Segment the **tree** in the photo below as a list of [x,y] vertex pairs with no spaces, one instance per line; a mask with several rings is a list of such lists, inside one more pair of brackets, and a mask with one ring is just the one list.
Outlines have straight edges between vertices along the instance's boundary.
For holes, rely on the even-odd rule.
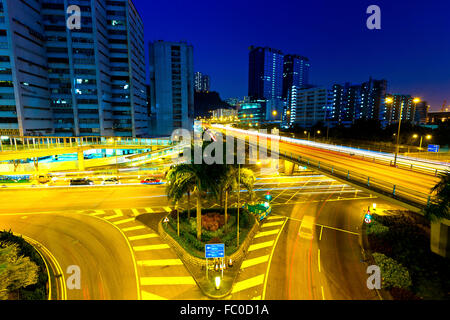
[[197,238],[200,242],[201,238],[202,223],[201,219],[202,199],[208,193],[213,197],[217,197],[219,192],[218,183],[220,180],[218,177],[221,170],[217,168],[217,165],[195,164],[180,164],[169,170],[167,177],[168,184],[166,190],[167,197],[176,203],[181,200],[184,195],[191,192],[195,195],[197,204]]
[[30,261],[30,257],[19,256],[18,244],[7,244],[9,245],[0,246],[0,300],[7,300],[9,292],[37,283],[38,279],[38,270],[39,268],[34,262]]
[[[239,170],[238,166],[234,165],[227,165],[225,174],[223,175],[221,180],[220,185],[221,194],[225,192],[225,202],[224,206],[225,218],[225,228],[227,228],[228,216],[228,196],[230,192],[235,191],[239,191],[239,185],[238,180],[247,189],[250,199],[252,199],[254,195],[253,188],[256,179],[252,170],[246,168],[242,168]],[[240,173],[240,180],[239,177],[239,171]]]
[[431,190],[432,193],[435,193],[435,198],[431,202],[424,210],[424,215],[428,220],[432,222],[436,222],[443,219],[450,219],[450,171],[445,172],[447,173],[441,175],[441,179]]

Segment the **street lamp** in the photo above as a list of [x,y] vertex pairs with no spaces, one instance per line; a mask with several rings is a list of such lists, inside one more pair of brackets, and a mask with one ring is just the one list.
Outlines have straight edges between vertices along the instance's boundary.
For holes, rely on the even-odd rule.
[[273,116],[277,116],[277,112],[275,109],[272,113]]
[[[433,137],[429,134],[425,136],[423,135],[420,136],[420,139],[419,152],[422,148],[422,144],[424,136],[426,140],[429,140]],[[419,135],[418,134],[414,134],[413,137],[415,139],[417,139]]]

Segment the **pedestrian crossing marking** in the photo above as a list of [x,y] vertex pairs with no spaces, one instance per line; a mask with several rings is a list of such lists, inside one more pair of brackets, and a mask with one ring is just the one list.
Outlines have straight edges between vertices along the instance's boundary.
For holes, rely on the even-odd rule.
[[122,229],[123,232],[133,231],[147,228],[144,226],[133,226],[135,227],[130,227]]
[[113,223],[117,225],[122,224],[129,222],[135,221],[135,218],[128,218],[130,219],[119,220],[121,221],[113,222]]
[[144,300],[167,300],[167,299],[155,294],[147,292],[148,291],[141,290],[141,299]]
[[158,250],[171,248],[170,247],[170,246],[166,244],[157,244],[159,245],[155,245],[137,246],[132,248],[136,251],[137,251]]
[[172,209],[169,207],[164,207],[163,209],[167,212],[172,212]]
[[170,266],[179,265],[183,265],[183,262],[179,259],[161,259],[157,260],[149,260],[137,261],[137,264],[140,266],[144,267],[163,266],[167,266],[172,265]]
[[236,283],[233,288],[232,293],[240,292],[241,291],[260,285],[262,285],[264,280],[264,274],[262,274],[257,276],[241,281]]
[[256,296],[258,297],[254,297],[250,300],[261,300],[261,296]]
[[141,286],[162,285],[164,286],[169,285],[196,285],[196,283],[194,279],[190,276],[184,276],[186,277],[180,276],[182,277],[141,277],[140,280]]
[[159,237],[158,236],[157,234],[146,234],[144,235],[140,235],[128,237],[129,240],[131,241],[147,239]]
[[134,215],[135,216],[140,215],[140,213],[137,209],[133,208],[131,210]]
[[115,218],[121,217],[123,216],[122,211],[123,210],[117,209],[112,210],[115,212],[115,215],[113,215],[105,217],[103,218],[109,220]]
[[283,221],[276,221],[278,222],[264,223],[262,226],[262,228],[277,226],[281,225],[285,222]]
[[90,214],[95,216],[96,215],[106,214],[105,213],[105,211],[103,210],[94,210],[94,211],[95,212]]
[[267,262],[269,259],[269,255],[264,255],[266,256],[263,256],[251,259],[246,260],[242,263],[241,268],[242,269],[243,269],[263,263]]
[[145,208],[145,211],[148,213],[154,213],[153,209],[151,208]]
[[279,234],[277,233],[281,230],[279,229],[275,229],[277,230],[271,230],[263,232],[260,232],[254,236],[254,238],[258,238],[266,236],[274,235]]
[[273,246],[274,242],[274,240],[270,241],[256,244],[252,244],[248,249],[249,252],[252,251],[256,250]]
[[270,216],[265,219],[267,220],[277,220],[282,219],[285,217],[277,216]]

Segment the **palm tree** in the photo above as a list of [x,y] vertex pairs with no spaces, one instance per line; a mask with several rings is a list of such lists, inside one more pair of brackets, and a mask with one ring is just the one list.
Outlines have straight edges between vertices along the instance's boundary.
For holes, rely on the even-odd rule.
[[[166,190],[167,197],[176,203],[187,193],[192,193],[195,195],[197,204],[197,238],[200,242],[201,238],[202,224],[201,218],[202,200],[203,195],[208,193],[212,196],[217,196],[218,192],[218,174],[221,170],[217,170],[216,166],[211,166],[204,164],[180,164],[169,170],[167,177],[168,182]],[[189,202],[190,197],[188,199]]]
[[431,189],[431,193],[435,193],[435,197],[432,201],[424,210],[424,215],[428,220],[432,222],[436,222],[445,219],[450,219],[450,171],[448,171],[441,175],[441,180]]
[[[239,192],[240,187],[238,181],[248,190],[249,198],[252,199],[254,195],[253,188],[256,179],[252,170],[245,168],[239,170],[237,166],[233,165],[227,165],[226,170],[222,177],[220,184],[221,194],[225,193],[224,214],[225,212],[225,228],[227,231],[228,213],[228,197],[229,193],[236,190]],[[240,174],[240,180],[239,177],[239,172]]]

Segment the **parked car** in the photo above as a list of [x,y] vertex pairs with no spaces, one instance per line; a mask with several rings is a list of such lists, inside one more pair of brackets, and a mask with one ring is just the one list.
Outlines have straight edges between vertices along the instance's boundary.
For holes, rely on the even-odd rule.
[[78,179],[74,179],[70,180],[70,184],[71,186],[88,185],[94,185],[94,182],[92,180],[85,178],[82,178]]
[[156,185],[161,184],[163,183],[161,179],[153,178],[144,178],[146,179],[142,180],[141,181],[142,184],[151,185]]
[[120,183],[120,182],[118,178],[116,177],[109,177],[111,178],[106,178],[102,181],[102,185],[121,184]]

